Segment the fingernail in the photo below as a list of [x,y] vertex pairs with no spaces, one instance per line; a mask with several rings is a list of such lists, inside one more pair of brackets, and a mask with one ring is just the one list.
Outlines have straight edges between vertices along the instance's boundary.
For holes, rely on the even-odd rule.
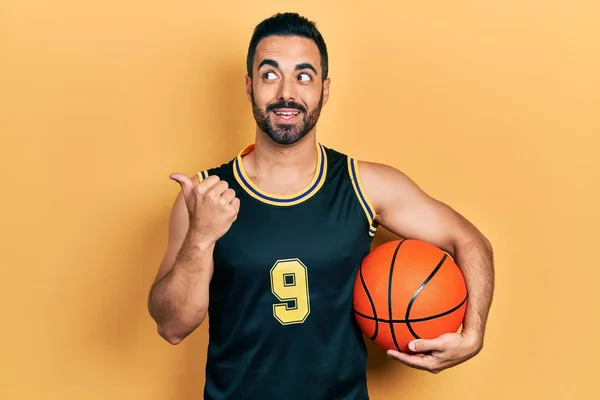
[[415,348],[416,346],[414,341],[409,343],[409,348],[411,351],[415,351]]

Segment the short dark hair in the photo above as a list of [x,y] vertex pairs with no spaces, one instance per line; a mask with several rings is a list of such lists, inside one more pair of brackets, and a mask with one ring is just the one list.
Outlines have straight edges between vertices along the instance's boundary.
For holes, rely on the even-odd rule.
[[264,20],[255,27],[254,32],[249,45],[247,56],[247,73],[252,78],[253,65],[256,48],[259,42],[263,39],[270,36],[296,36],[310,39],[314,41],[318,48],[320,53],[321,59],[322,79],[325,80],[328,75],[328,56],[326,44],[315,23],[302,16],[297,13],[278,13]]

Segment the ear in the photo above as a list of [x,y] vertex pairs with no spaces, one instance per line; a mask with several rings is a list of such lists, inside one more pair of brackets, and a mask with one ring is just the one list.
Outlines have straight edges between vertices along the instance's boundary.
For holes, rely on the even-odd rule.
[[246,91],[246,95],[249,101],[251,102],[252,100],[252,78],[248,75],[246,75],[245,80]]
[[323,104],[324,106],[327,102],[329,97],[330,83],[330,79],[328,76],[323,83]]

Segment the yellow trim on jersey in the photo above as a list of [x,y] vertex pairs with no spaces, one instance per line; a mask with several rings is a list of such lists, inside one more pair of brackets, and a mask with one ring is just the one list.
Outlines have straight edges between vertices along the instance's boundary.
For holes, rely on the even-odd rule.
[[277,206],[290,206],[298,204],[311,198],[318,192],[325,182],[327,173],[327,158],[325,149],[321,144],[317,143],[317,159],[315,172],[313,178],[307,186],[298,192],[288,195],[277,195],[266,192],[257,187],[247,174],[243,166],[242,157],[251,152],[256,145],[252,144],[243,149],[234,160],[233,165],[233,169],[234,177],[243,189],[252,197],[264,203]]
[[370,200],[364,188],[357,161],[351,157],[347,157],[348,163],[348,170],[354,190],[359,202],[365,213],[369,226],[369,235],[374,236],[376,232],[377,228],[374,221],[376,216],[375,209]]
[[199,180],[199,184],[201,182],[208,177],[208,172],[205,170],[201,170],[203,171],[199,171],[197,174]]

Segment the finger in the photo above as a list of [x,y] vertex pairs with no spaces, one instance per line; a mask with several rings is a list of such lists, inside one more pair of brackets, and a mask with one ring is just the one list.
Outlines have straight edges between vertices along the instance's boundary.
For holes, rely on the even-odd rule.
[[185,174],[178,173],[174,173],[170,175],[170,179],[176,181],[180,186],[182,190],[184,197],[187,202],[191,195],[193,191],[193,185],[191,179]]
[[408,346],[410,350],[416,353],[421,353],[433,351],[441,351],[445,349],[444,342],[442,338],[437,338],[433,339],[417,339],[409,342]]
[[218,176],[214,175],[210,175],[199,183],[196,188],[196,190],[199,194],[203,194],[207,192],[209,190],[216,184],[220,182],[220,178]]
[[170,175],[170,179],[171,179],[177,182],[181,185],[185,185],[187,184],[191,185],[191,180],[186,174],[178,173],[174,173]]
[[229,184],[225,181],[219,180],[219,181],[206,190],[206,196],[209,196],[213,198],[213,200],[218,200],[219,197],[228,189],[229,189]]
[[235,197],[230,203],[231,205],[234,209],[237,215],[238,212],[239,214],[240,202],[239,198]]
[[436,374],[438,372],[436,368],[437,366],[435,360],[430,356],[411,355],[393,350],[388,350],[387,352],[388,356],[410,367],[431,372]]
[[235,192],[233,189],[229,188],[230,189],[225,190],[221,196],[221,197],[220,201],[222,205],[226,205],[230,203],[235,197]]

